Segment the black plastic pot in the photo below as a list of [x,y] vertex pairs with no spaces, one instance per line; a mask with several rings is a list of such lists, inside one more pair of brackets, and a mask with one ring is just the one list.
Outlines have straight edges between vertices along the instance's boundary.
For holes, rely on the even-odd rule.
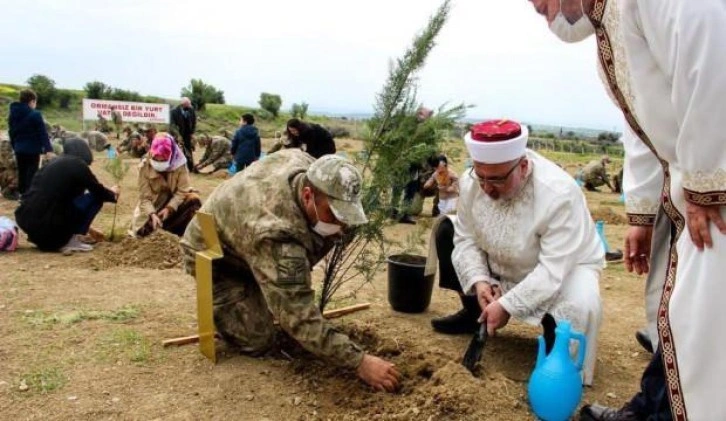
[[408,313],[419,313],[425,311],[428,307],[430,303],[434,281],[434,275],[424,276],[424,272],[426,261],[424,256],[402,254],[389,256],[387,260],[388,266],[388,300],[393,309],[396,311]]

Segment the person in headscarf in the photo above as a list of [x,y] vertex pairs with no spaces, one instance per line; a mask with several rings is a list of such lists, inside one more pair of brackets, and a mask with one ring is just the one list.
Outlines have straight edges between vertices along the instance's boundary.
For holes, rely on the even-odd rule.
[[17,223],[28,235],[29,241],[35,244],[40,250],[68,252],[83,251],[91,251],[93,247],[80,241],[80,236],[88,234],[92,221],[101,209],[104,202],[116,202],[119,195],[118,185],[107,189],[100,183],[90,169],[93,158],[90,148],[84,139],[74,138],[66,141],[63,147],[63,155],[53,159],[36,173],[30,186],[15,214]]
[[186,157],[171,135],[162,131],[154,137],[148,156],[143,159],[140,165],[138,180],[139,194],[139,201],[133,213],[132,224],[130,235],[141,237],[146,236],[161,228],[176,235],[181,236],[197,210],[202,206],[199,196],[192,191]]

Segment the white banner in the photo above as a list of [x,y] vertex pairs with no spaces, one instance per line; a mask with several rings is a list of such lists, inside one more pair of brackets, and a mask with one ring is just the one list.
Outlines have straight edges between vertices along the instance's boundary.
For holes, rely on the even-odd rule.
[[170,104],[159,104],[119,101],[95,99],[83,99],[83,120],[97,120],[99,114],[111,121],[112,107],[121,112],[123,122],[162,123],[168,124],[170,117]]

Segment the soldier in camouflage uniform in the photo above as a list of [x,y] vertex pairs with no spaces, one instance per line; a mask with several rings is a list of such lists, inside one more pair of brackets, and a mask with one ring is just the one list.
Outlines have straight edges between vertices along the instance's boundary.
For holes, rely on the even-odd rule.
[[108,133],[112,131],[109,126],[107,118],[103,116],[100,110],[97,114],[98,121],[96,125],[96,129],[104,133]]
[[616,193],[622,193],[623,191],[623,177],[624,167],[620,169],[620,170],[613,178],[613,192]]
[[123,120],[122,115],[120,111],[116,110],[116,108],[112,106],[111,109],[111,118],[116,130],[117,139],[121,137],[120,136],[121,128],[123,124]]
[[129,128],[130,135],[120,144],[118,149],[119,153],[127,153],[135,158],[141,158],[147,154],[151,143],[156,133],[155,127],[151,126],[144,126],[139,128],[144,134],[143,136],[140,131],[133,131]]
[[82,131],[79,137],[86,140],[92,149],[98,152],[102,151],[109,145],[108,138],[105,134],[99,131]]
[[588,191],[598,191],[597,187],[604,185],[606,185],[613,191],[615,191],[609,180],[606,165],[610,162],[610,158],[606,155],[600,160],[594,160],[588,163],[580,172],[580,178],[583,182],[585,187]]
[[[272,321],[277,320],[281,329],[309,351],[335,365],[356,370],[360,378],[378,390],[397,390],[400,375],[391,363],[365,353],[346,336],[334,330],[322,316],[315,303],[315,293],[311,286],[311,268],[328,253],[343,228],[360,225],[367,221],[360,202],[361,174],[353,165],[339,156],[329,155],[317,160],[296,148],[277,152],[265,159],[254,163],[236,176],[222,183],[210,196],[200,211],[213,215],[225,256],[213,265],[214,318],[217,331],[229,342],[254,355],[263,354],[274,345],[277,331]],[[187,272],[194,274],[195,253],[206,248],[196,218],[189,225],[181,241]]]
[[221,169],[227,169],[233,161],[233,157],[231,153],[231,141],[225,137],[221,136],[216,136],[210,137],[206,135],[201,135],[198,139],[200,145],[205,146],[205,152],[200,162],[195,166],[198,172],[211,165],[214,169],[210,172],[215,172]]
[[12,146],[8,137],[0,132],[0,189],[4,198],[11,200],[19,200],[18,183],[18,179],[17,168],[13,151]]

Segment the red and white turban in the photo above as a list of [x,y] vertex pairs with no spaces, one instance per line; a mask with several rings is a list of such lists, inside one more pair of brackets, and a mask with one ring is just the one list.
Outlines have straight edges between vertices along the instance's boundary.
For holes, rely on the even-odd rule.
[[464,138],[466,146],[470,155],[471,159],[475,162],[487,164],[496,164],[508,162],[515,160],[525,155],[528,137],[528,132],[527,128],[514,121],[503,119],[505,120],[491,120],[475,124],[471,127],[471,131],[466,134]]

